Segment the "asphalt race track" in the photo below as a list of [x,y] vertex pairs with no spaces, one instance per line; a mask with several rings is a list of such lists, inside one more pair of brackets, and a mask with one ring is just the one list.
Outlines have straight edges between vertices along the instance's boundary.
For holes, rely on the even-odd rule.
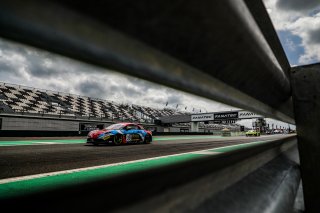
[[207,136],[155,136],[152,144],[146,144],[124,145],[118,146],[106,145],[94,146],[85,144],[85,138],[59,138],[61,139],[36,138],[20,141],[10,138],[2,138],[0,142],[0,180],[9,178],[68,170],[82,168],[132,161],[182,153],[187,153],[196,151],[205,150],[221,147],[232,146],[245,143],[269,141],[290,136],[291,135],[275,135],[256,137],[233,137]]

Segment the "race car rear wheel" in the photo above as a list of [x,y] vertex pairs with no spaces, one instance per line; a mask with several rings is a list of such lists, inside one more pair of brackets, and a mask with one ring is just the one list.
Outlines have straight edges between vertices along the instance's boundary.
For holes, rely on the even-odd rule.
[[152,140],[152,136],[148,134],[148,135],[145,136],[144,144],[145,143],[146,144],[150,144]]
[[122,135],[118,134],[119,135],[115,135],[113,139],[113,144],[116,145],[120,145],[122,143],[123,139]]

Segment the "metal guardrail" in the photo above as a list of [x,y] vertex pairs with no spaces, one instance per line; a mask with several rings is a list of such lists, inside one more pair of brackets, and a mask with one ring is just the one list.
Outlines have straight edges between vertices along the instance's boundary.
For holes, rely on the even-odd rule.
[[[119,1],[107,1],[101,2],[95,7],[88,7],[87,2],[82,3],[69,1],[57,3],[35,0],[26,2],[15,0],[3,0],[0,6],[0,32],[1,36],[38,47],[77,59],[165,85],[234,106],[294,124],[289,79],[281,67],[251,14],[249,8],[251,4],[246,5],[243,1],[233,0],[212,2],[208,0],[199,2],[189,1],[178,1],[174,4],[170,1],[155,1],[151,2],[144,0],[133,3],[127,0]],[[256,12],[265,15],[263,8],[255,8]]]
[[[290,123],[295,123],[294,117],[297,116],[298,128],[302,133],[302,137],[298,136],[300,152],[302,159],[302,178],[308,181],[305,189],[306,211],[315,212],[319,209],[319,191],[318,182],[320,178],[319,167],[315,162],[319,162],[318,134],[314,137],[306,136],[308,126],[317,132],[318,122],[312,118],[310,122],[302,119],[303,111],[313,118],[319,115],[309,110],[311,106],[318,106],[317,93],[304,98],[300,96],[304,88],[312,88],[298,82],[305,82],[302,75],[291,75],[291,69],[261,0],[257,1],[242,0],[194,1],[183,0],[173,1],[165,0],[149,1],[145,0],[137,1],[122,0],[116,1],[106,0],[98,3],[90,2],[58,1],[35,1],[2,0],[0,4],[0,36],[47,50],[86,62],[158,83],[273,118]],[[108,202],[108,208],[116,210],[116,204],[130,205],[135,200],[143,201],[155,193],[164,193],[170,191],[172,187],[198,179],[202,175],[214,172],[217,167],[237,169],[232,164],[236,165],[239,159],[244,160],[243,156],[252,157],[258,153],[250,149],[237,153],[227,154],[219,160],[214,157],[201,161],[176,165],[158,170],[148,171],[130,176],[134,182],[123,184],[127,176],[83,186],[85,198],[90,198],[91,203],[99,205],[101,193],[113,193],[112,202]],[[73,204],[82,206],[79,200],[60,199],[59,194],[72,199],[74,194],[79,194],[79,188],[69,188],[64,190],[46,194],[45,198],[57,199],[71,209]],[[289,202],[282,199],[280,204],[264,203],[268,206],[290,206],[297,184],[283,186],[291,191]],[[286,162],[287,167],[278,168],[282,171],[288,171],[293,180],[299,180],[297,166]],[[43,199],[42,194],[18,200],[27,204]],[[187,192],[182,190],[169,195],[188,197]],[[291,86],[295,92],[295,116],[293,110]],[[141,187],[149,191],[145,195],[137,194]],[[267,151],[270,147],[261,146],[253,150]],[[122,198],[124,194],[129,197],[124,204]],[[310,80],[315,88],[313,92],[318,92],[315,82]],[[276,212],[287,212],[285,207]],[[243,171],[238,171],[236,176],[240,177]],[[146,178],[156,176],[156,181]],[[154,208],[156,204],[143,207]],[[258,163],[257,158],[253,158],[253,163]],[[280,193],[279,199],[287,196]],[[220,173],[216,177],[226,177]],[[230,184],[235,182],[226,179]],[[43,207],[44,203],[36,202]],[[175,173],[179,167],[179,175]],[[290,83],[292,77],[295,83]]]

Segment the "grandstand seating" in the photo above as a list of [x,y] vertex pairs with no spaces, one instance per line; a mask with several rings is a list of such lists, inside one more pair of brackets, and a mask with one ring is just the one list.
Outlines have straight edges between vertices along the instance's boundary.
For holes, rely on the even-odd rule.
[[65,116],[86,117],[94,117],[129,121],[142,122],[151,121],[163,116],[169,116],[175,114],[184,114],[172,109],[156,109],[154,108],[136,105],[120,104],[105,100],[76,95],[44,90],[16,85],[9,84],[0,82],[0,108],[3,112],[30,113]]
[[[9,113],[21,113],[42,115],[65,116],[88,118],[93,117],[114,120],[128,121],[145,123],[152,122],[160,117],[183,114],[190,114],[185,112],[181,112],[170,108],[159,109],[133,104],[120,104],[110,101],[100,99],[57,92],[10,84],[0,82],[0,112]],[[240,126],[236,124],[223,125],[219,124],[205,124],[201,123],[200,127],[213,130],[220,130],[224,128],[234,129]],[[183,127],[189,127],[190,123],[179,123],[178,126]]]

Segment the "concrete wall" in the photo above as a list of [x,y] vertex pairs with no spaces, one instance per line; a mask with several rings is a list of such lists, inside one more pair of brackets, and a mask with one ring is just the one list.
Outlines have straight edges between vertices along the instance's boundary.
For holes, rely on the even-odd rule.
[[157,126],[156,128],[157,132],[164,132],[164,127]]
[[2,130],[40,130],[61,131],[79,131],[79,121],[54,120],[46,119],[24,118],[6,117],[2,117]]
[[165,116],[158,119],[160,119],[162,123],[177,123],[181,122],[182,123],[191,122],[191,115],[173,115],[169,116]]
[[180,128],[174,127],[170,127],[169,130],[169,132],[180,132]]

